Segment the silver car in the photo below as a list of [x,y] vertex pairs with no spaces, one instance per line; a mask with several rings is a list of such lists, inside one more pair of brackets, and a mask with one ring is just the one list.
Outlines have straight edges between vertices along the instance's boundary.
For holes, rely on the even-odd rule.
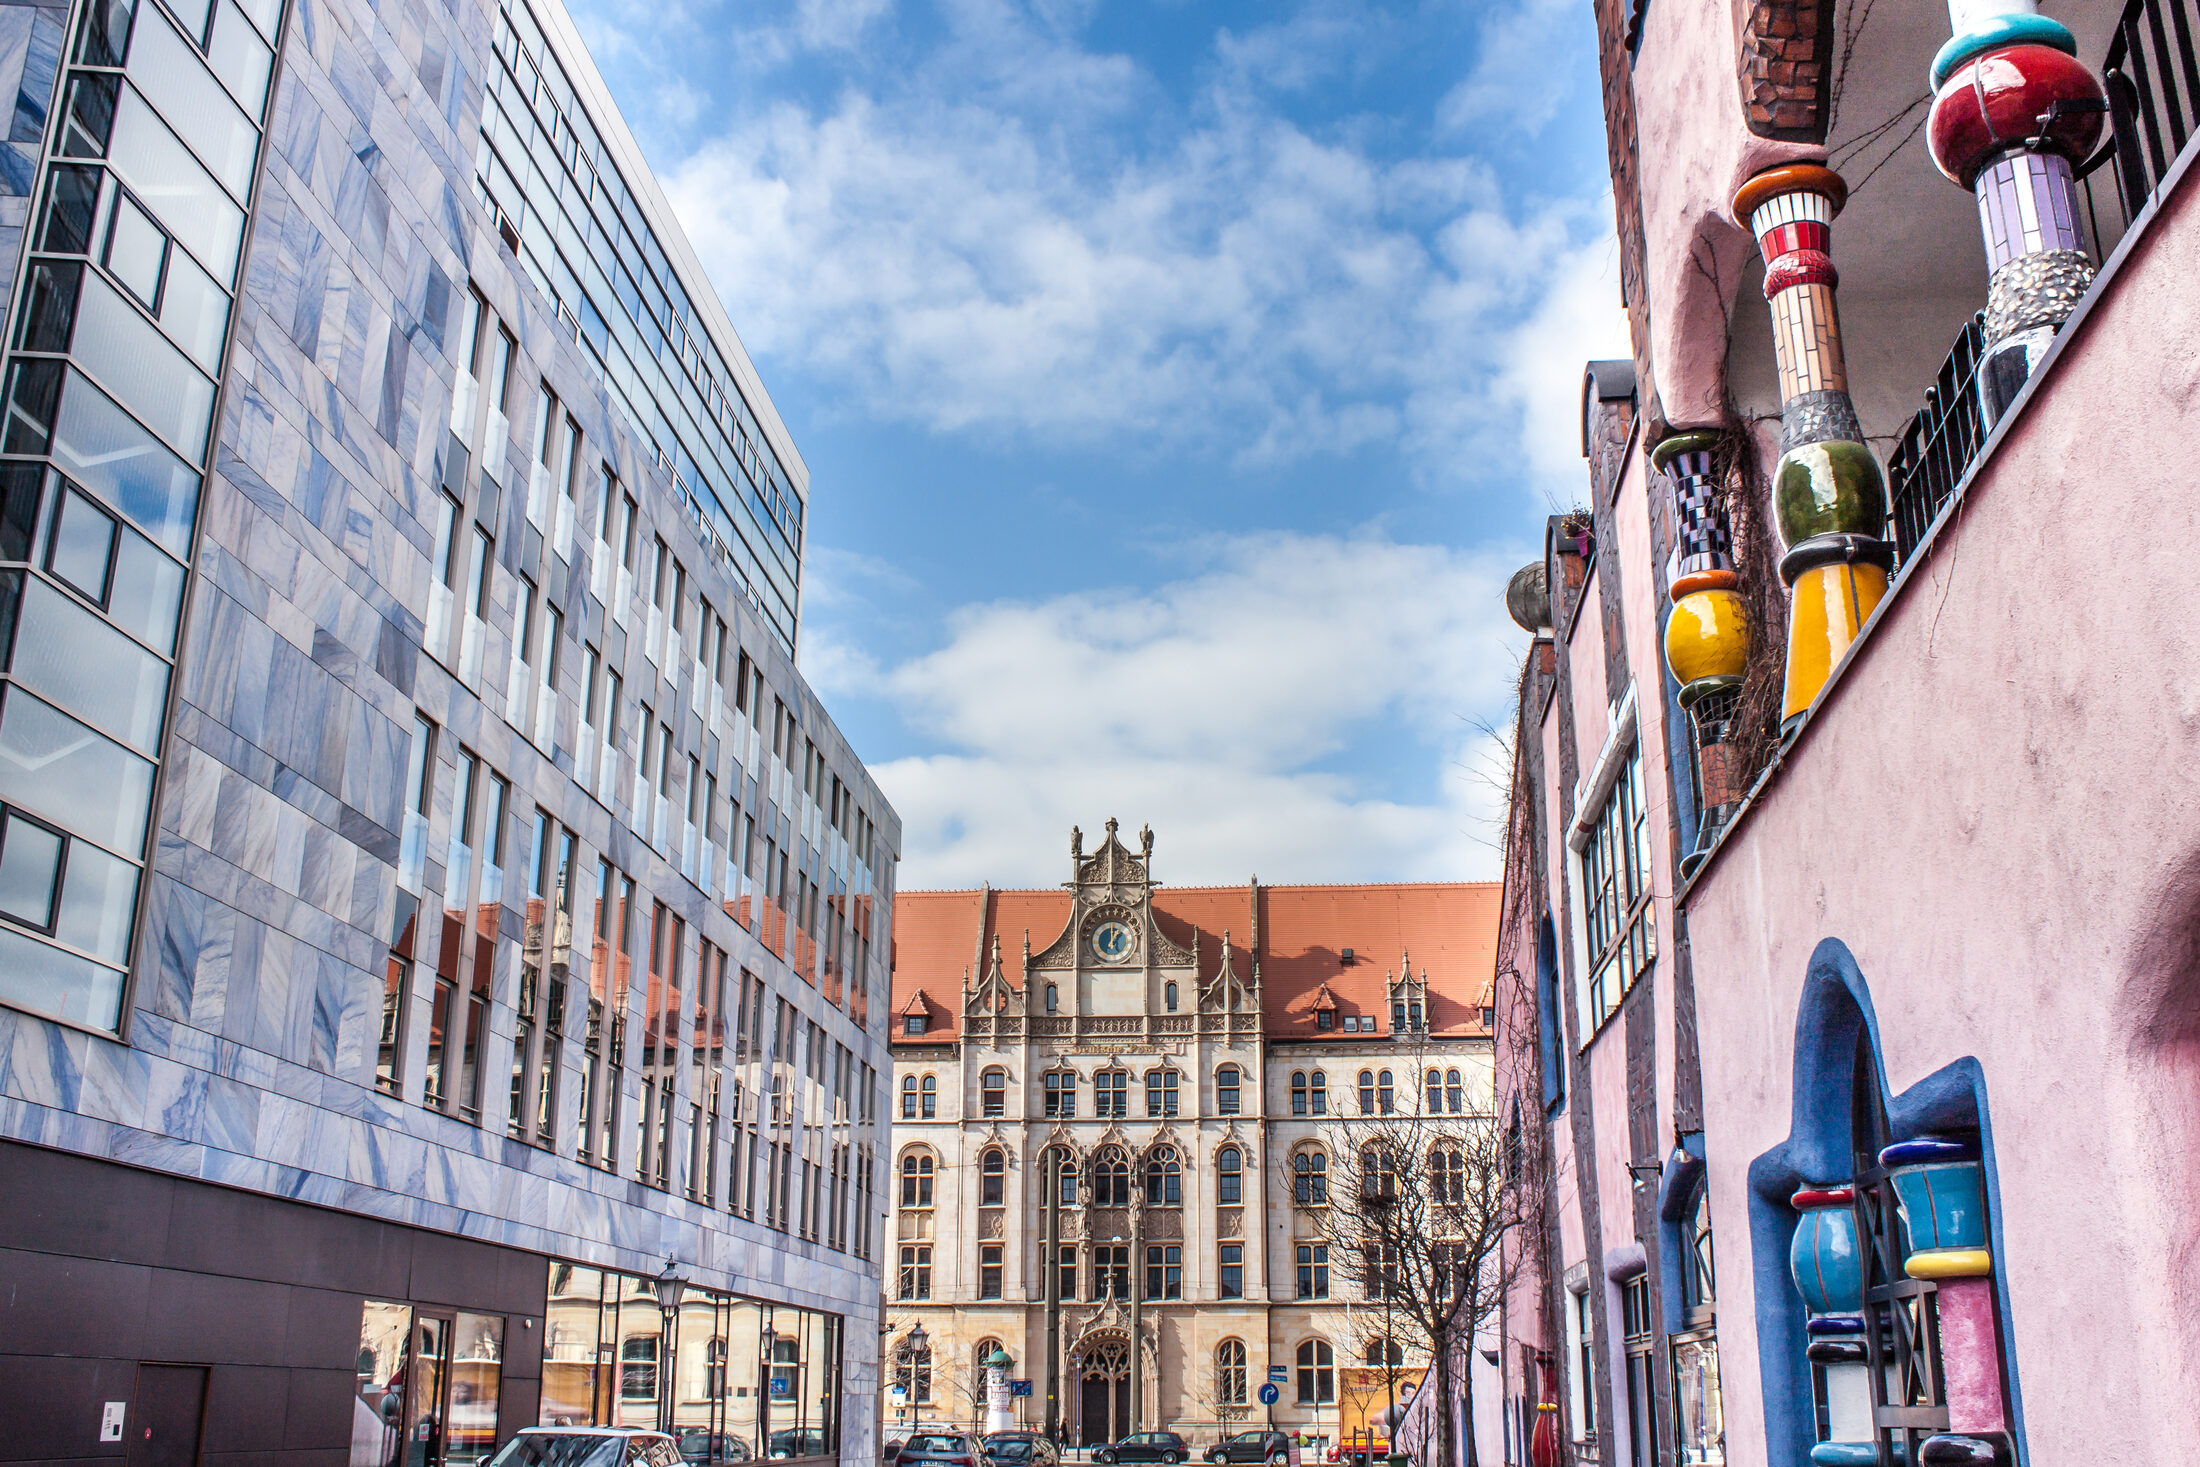
[[488,1467],[684,1467],[673,1439],[659,1432],[635,1428],[531,1427],[520,1430],[491,1460]]

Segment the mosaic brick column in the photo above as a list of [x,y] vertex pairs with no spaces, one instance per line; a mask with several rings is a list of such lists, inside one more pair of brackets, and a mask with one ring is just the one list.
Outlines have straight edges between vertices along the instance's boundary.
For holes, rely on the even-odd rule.
[[1773,509],[1785,551],[1779,571],[1791,594],[1782,720],[1786,729],[1806,711],[1886,589],[1893,547],[1879,536],[1886,518],[1887,492],[1883,472],[1864,440],[1848,391],[1835,298],[1838,277],[1830,257],[1830,224],[1846,198],[1846,183],[1831,170],[1814,164],[1791,164],[1755,175],[1736,192],[1732,210],[1757,236],[1766,266],[1764,289],[1771,311],[1783,402],[1781,456],[1773,477]]
[[1790,1252],[1790,1268],[1808,1311],[1806,1356],[1811,1363],[1823,1367],[1829,1423],[1829,1438],[1812,1447],[1813,1467],[1876,1467],[1878,1458],[1863,1309],[1863,1261],[1856,1228],[1853,1187],[1845,1184],[1808,1187],[1795,1193],[1790,1202],[1801,1214]]
[[1926,1137],[1891,1144],[1880,1152],[1880,1162],[1888,1171],[1912,1250],[1904,1263],[1909,1277],[1935,1281],[1943,1392],[1949,1415],[1949,1430],[1925,1440],[1919,1451],[1922,1467],[1948,1467],[1952,1464],[2007,1464],[2013,1460],[2006,1389],[2003,1375],[1981,1152],[1969,1141]]
[[1673,604],[1664,635],[1667,663],[1680,687],[1679,699],[1694,725],[1703,808],[1693,849],[1681,862],[1683,876],[1691,875],[1704,860],[1741,797],[1741,771],[1731,762],[1728,738],[1749,651],[1749,628],[1732,561],[1731,540],[1715,459],[1720,440],[1712,433],[1683,432],[1662,440],[1650,456],[1674,496],[1680,571],[1669,590]]
[[2074,164],[2083,160],[2099,140],[2107,102],[2099,79],[2075,57],[2076,39],[2062,23],[2038,14],[2036,0],[1950,0],[1953,36],[1937,53],[1928,74],[1935,98],[1928,123],[1928,148],[1943,174],[1976,194],[1991,276],[1985,324],[1987,348],[1979,368],[1980,404],[1990,425],[2006,409],[2090,284],[2095,271],[2080,234]]

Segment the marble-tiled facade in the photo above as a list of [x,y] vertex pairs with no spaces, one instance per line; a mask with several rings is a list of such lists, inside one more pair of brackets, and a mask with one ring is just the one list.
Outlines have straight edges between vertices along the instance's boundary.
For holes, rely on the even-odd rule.
[[[508,839],[520,851],[536,805],[578,835],[580,871],[606,857],[708,940],[882,1077],[896,818],[772,635],[706,554],[649,447],[609,402],[593,359],[555,319],[476,203],[471,172],[496,11],[482,0],[291,0],[278,70],[163,756],[157,835],[121,1041],[0,1009],[0,1135],[647,1275],[676,1255],[698,1284],[847,1315],[843,1457],[871,1456],[879,1264],[683,1199],[680,1178],[664,1193],[574,1157],[578,1085],[562,1084],[554,1153],[506,1137],[502,1078],[511,1056],[525,880],[507,880],[485,1072],[489,1111],[480,1127],[419,1104],[425,1022],[413,1022],[401,1095],[374,1084],[414,710],[440,725],[425,891],[439,892],[458,745],[512,781]],[[507,475],[478,696],[423,650],[436,494],[447,476],[458,320],[469,281],[519,339],[508,462],[527,464],[536,379],[547,380],[627,491],[719,614],[877,829],[867,963],[836,1005],[729,915],[718,882],[701,890],[627,823],[573,782],[584,639],[624,673],[627,691],[677,715],[682,754],[696,753],[750,814],[804,829],[802,782],[764,750],[747,771],[697,698],[696,681],[659,672],[589,590],[594,534],[576,527],[569,563],[545,553],[525,518],[526,471]],[[66,9],[0,4],[0,81],[19,88],[10,141],[0,150],[0,242],[12,280]],[[520,556],[540,556],[546,592],[565,612],[555,738],[547,754],[502,717]],[[582,476],[577,525],[594,526],[602,478]],[[582,1024],[568,1022],[563,1071],[580,1073]],[[645,983],[630,987],[630,1026],[639,1034]],[[587,986],[585,942],[572,955],[575,994]],[[628,1063],[626,1104],[635,1104],[640,1065]],[[673,1155],[686,1158],[684,1093]],[[709,812],[722,851],[724,811]]]

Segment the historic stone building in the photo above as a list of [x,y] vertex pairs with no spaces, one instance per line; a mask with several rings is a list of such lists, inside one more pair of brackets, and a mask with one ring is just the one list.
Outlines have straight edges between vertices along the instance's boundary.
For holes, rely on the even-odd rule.
[[1045,1421],[1045,1156],[1053,1146],[1071,1163],[1060,1207],[1061,1416],[1078,1442],[1173,1426],[1203,1441],[1218,1429],[1270,1419],[1257,1396],[1272,1367],[1285,1369],[1274,1423],[1331,1442],[1348,1437],[1418,1378],[1422,1357],[1401,1340],[1386,1371],[1380,1305],[1367,1303],[1354,1269],[1329,1257],[1325,1229],[1328,1157],[1357,1117],[1428,1106],[1459,1115],[1488,1114],[1492,1095],[1489,1011],[1497,888],[1478,884],[1165,888],[1152,881],[1152,832],[1126,847],[1112,819],[1096,851],[1071,832],[1072,879],[1063,890],[899,893],[893,973],[894,1130],[885,1376],[887,1428],[976,1417],[983,1387],[977,1362],[1003,1346],[1033,1393],[1012,1403],[1023,1423]]

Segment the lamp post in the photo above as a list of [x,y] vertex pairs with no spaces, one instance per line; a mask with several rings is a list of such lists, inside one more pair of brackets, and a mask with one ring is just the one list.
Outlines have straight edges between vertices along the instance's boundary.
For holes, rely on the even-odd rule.
[[771,1390],[773,1379],[773,1356],[776,1346],[776,1329],[767,1308],[763,1314],[759,1337],[760,1371],[758,1405],[759,1440],[760,1455],[768,1460],[771,1456]]
[[917,1363],[928,1348],[929,1338],[920,1321],[910,1329],[899,1352],[906,1378],[904,1388],[906,1405],[904,1409],[910,1413],[911,1421],[915,1420],[915,1407],[918,1403],[915,1387],[917,1378]]
[[657,1298],[663,1324],[661,1357],[657,1374],[658,1429],[669,1434],[672,1428],[673,1388],[676,1377],[678,1316],[686,1284],[674,1258],[669,1255],[657,1279]]

